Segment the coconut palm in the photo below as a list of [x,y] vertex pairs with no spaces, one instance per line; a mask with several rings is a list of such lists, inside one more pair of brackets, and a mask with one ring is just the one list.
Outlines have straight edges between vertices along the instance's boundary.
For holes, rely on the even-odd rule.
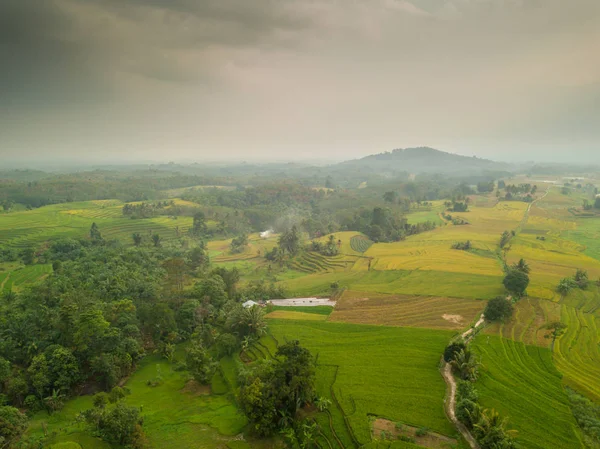
[[453,367],[459,374],[463,380],[475,381],[478,376],[479,368],[481,364],[475,355],[467,348],[465,348],[455,353],[453,360],[450,362]]
[[530,267],[528,263],[523,259],[521,258],[518,262],[512,265],[512,269],[520,271],[526,274],[530,274]]
[[479,443],[482,449],[510,449],[514,447],[513,438],[517,431],[507,429],[508,418],[500,416],[496,410],[492,409],[486,409],[481,412],[478,420],[474,425],[473,432]]

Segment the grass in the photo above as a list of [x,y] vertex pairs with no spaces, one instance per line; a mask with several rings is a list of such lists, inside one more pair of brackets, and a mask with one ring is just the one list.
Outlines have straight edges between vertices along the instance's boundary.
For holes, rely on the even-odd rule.
[[3,214],[0,223],[0,244],[18,249],[33,245],[38,245],[49,240],[64,237],[70,237],[74,238],[87,236],[92,223],[96,222],[104,238],[131,242],[133,232],[138,232],[144,235],[159,234],[164,241],[171,240],[177,238],[177,232],[184,233],[192,226],[192,217],[173,217],[162,216],[146,219],[134,220],[122,216],[121,211],[124,203],[116,200],[104,200],[62,204],[47,206],[29,211],[19,211]]
[[[225,449],[246,427],[246,418],[239,412],[231,395],[226,393],[235,377],[235,362],[230,358],[223,363],[223,377],[221,381],[219,394],[207,394],[202,390],[186,387],[188,380],[187,373],[174,371],[171,364],[157,356],[148,356],[141,364],[138,370],[131,376],[126,385],[132,392],[125,400],[129,404],[140,408],[144,419],[144,429],[151,448],[218,448]],[[35,436],[43,435],[42,423],[47,423],[49,434],[58,433],[48,443],[52,445],[58,443],[75,442],[87,449],[109,449],[108,445],[101,441],[92,437],[82,424],[76,424],[73,419],[81,411],[92,407],[92,396],[82,396],[69,401],[63,410],[50,416],[43,412],[36,414],[31,421],[28,435]],[[159,370],[164,382],[156,387],[149,387],[145,382],[156,377]],[[271,447],[269,441],[250,441],[246,447],[259,448]]]
[[318,273],[280,282],[291,297],[326,296],[330,293],[331,283],[338,282],[340,286],[355,291],[393,295],[418,295],[462,298],[489,299],[504,293],[501,276],[491,276],[428,270],[383,270],[359,271],[353,270],[339,273]]
[[[340,432],[347,447],[356,447],[350,432],[361,445],[371,441],[369,415],[383,416],[419,427],[426,426],[442,434],[453,435],[455,431],[444,414],[443,404],[445,385],[438,371],[440,355],[453,333],[448,331],[371,326],[340,323],[305,321],[273,320],[269,322],[271,334],[280,342],[296,339],[318,356],[319,373],[325,370],[326,375],[319,375],[317,389],[320,395],[337,399],[340,409],[333,418],[335,431]],[[352,432],[345,430],[346,420]],[[335,439],[329,430],[329,440]]]
[[7,291],[12,290],[18,292],[27,286],[38,282],[52,272],[52,268],[51,264],[40,264],[36,265],[10,267],[10,271],[0,272],[0,291]]
[[304,320],[315,321],[326,321],[328,316],[320,314],[292,311],[278,310],[268,313],[265,318],[276,319]]
[[334,308],[330,306],[315,306],[311,307],[297,306],[276,306],[270,305],[269,308],[270,311],[276,311],[297,312],[309,314],[329,315],[333,312]]
[[350,322],[360,324],[374,324],[394,326],[420,327],[424,328],[458,330],[465,328],[479,315],[485,306],[485,302],[477,300],[439,297],[374,295],[364,292],[346,291],[336,305],[335,310],[330,317],[330,321]]
[[479,335],[471,345],[481,357],[484,367],[476,386],[480,396],[480,402],[484,408],[494,408],[503,416],[509,416],[509,427],[518,431],[517,439],[522,449],[573,448],[580,448],[584,447],[580,440],[579,431],[570,409],[568,398],[562,386],[560,374],[553,365],[550,349],[532,346],[495,336]]

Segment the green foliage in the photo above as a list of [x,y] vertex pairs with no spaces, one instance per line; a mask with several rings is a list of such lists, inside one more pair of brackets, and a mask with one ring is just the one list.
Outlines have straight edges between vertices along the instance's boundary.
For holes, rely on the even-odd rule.
[[526,274],[530,274],[530,268],[528,264],[525,260],[521,258],[519,261],[511,266],[511,269],[514,270],[520,271]]
[[261,436],[271,435],[288,427],[293,423],[298,409],[314,398],[315,364],[314,358],[307,349],[300,346],[299,341],[292,341],[278,348],[275,356],[280,359],[279,363],[268,361],[262,362],[241,375],[241,387],[238,399],[241,407],[251,424],[253,432]]
[[472,244],[470,240],[468,240],[464,242],[457,242],[452,245],[452,249],[467,251],[471,250],[472,246]]
[[524,295],[529,284],[529,276],[521,271],[517,270],[509,270],[503,281],[503,284],[507,290],[507,291],[518,298]]
[[583,431],[589,443],[590,448],[600,444],[600,406],[596,404],[567,387],[567,394],[570,401],[573,414],[578,424]]
[[300,233],[296,225],[294,225],[288,230],[287,230],[280,235],[278,243],[280,249],[284,254],[287,253],[293,256],[299,251],[300,247]]
[[10,447],[10,444],[20,437],[27,427],[27,417],[16,408],[8,406],[0,406],[0,447]]
[[464,341],[460,341],[452,342],[445,348],[444,353],[444,358],[445,362],[450,362],[455,359],[456,355],[462,350],[466,350],[466,345]]
[[481,364],[477,356],[467,347],[455,353],[453,358],[450,362],[455,371],[456,371],[463,380],[475,381],[478,377]]
[[111,407],[103,409],[96,408],[83,412],[83,417],[87,423],[93,427],[101,438],[110,444],[119,445],[129,447],[137,447],[142,441],[144,437],[142,429],[143,420],[140,416],[139,409],[136,407],[127,406],[123,402],[119,402]]
[[556,291],[565,296],[569,294],[570,293],[572,289],[577,288],[577,284],[574,280],[574,279],[570,277],[568,278],[564,278],[558,283]]
[[226,327],[241,338],[248,337],[259,337],[265,334],[267,326],[265,319],[265,312],[262,307],[254,306],[246,308],[238,304],[229,312],[226,323]]
[[512,316],[514,308],[512,302],[501,296],[489,300],[484,311],[484,315],[486,320],[491,322],[500,321],[504,321],[508,319]]
[[201,385],[206,385],[210,383],[210,381],[214,374],[218,364],[214,362],[208,351],[197,341],[192,341],[186,350],[186,367],[194,379]]
[[243,252],[246,248],[248,244],[248,237],[245,233],[233,239],[230,245],[231,251],[234,254]]
[[511,240],[512,236],[510,232],[508,231],[504,231],[501,236],[500,243],[500,248],[504,248],[509,241]]

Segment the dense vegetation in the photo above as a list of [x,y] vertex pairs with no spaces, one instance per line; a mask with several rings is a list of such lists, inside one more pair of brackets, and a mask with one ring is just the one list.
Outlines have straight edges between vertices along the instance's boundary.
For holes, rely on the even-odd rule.
[[[597,327],[600,227],[595,223],[595,181],[573,180],[552,186],[525,176],[512,176],[488,161],[443,156],[452,176],[423,174],[414,151],[405,150],[329,167],[275,164],[264,166],[179,166],[134,167],[70,174],[8,172],[0,186],[0,446],[38,447],[72,442],[83,447],[214,447],[270,449],[276,446],[350,448],[379,444],[405,448],[425,442],[426,434],[462,448],[459,435],[443,413],[444,386],[437,370],[442,353],[459,380],[456,413],[484,448],[568,447],[580,440],[596,446],[599,359]],[[337,300],[337,307],[283,307],[242,305],[288,296],[320,296]],[[451,336],[468,328],[484,312],[486,333],[469,346],[460,338],[445,346]],[[389,421],[403,432],[378,432],[374,420]],[[573,388],[565,396],[561,381]]]

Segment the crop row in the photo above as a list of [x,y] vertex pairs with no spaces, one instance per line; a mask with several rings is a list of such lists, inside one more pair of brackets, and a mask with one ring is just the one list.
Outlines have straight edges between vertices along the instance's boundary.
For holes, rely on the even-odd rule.
[[510,417],[510,427],[518,431],[518,441],[523,449],[543,449],[552,447],[577,448],[582,446],[578,438],[575,422],[570,410],[568,399],[561,383],[561,376],[552,363],[552,354],[549,349],[532,346],[495,336],[479,335],[473,343],[474,350],[480,355],[483,366],[481,377],[477,382],[476,387],[480,394],[480,401],[485,408],[495,408],[501,415]]
[[355,235],[350,240],[350,245],[353,250],[357,252],[364,253],[372,246],[374,242],[364,236],[360,235]]

